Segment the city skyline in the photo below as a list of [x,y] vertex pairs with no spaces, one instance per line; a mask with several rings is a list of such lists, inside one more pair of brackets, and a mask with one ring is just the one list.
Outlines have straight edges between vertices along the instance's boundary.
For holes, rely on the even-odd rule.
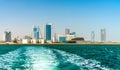
[[[95,31],[95,41],[100,41],[100,29],[106,28],[107,41],[119,41],[120,43],[120,39],[119,35],[120,35],[119,31],[120,21],[119,22],[120,15],[120,11],[119,4],[120,6],[120,1],[114,0],[74,0],[1,0],[0,3],[0,7],[1,11],[0,12],[1,15],[0,20],[1,18],[0,25],[1,23],[0,30],[0,39],[2,39],[3,32],[9,30],[13,33],[12,34],[14,37],[27,35],[31,35],[32,31],[32,26],[35,25],[39,25],[41,28],[43,24],[49,23],[53,23],[53,28],[54,32],[57,32],[57,34],[64,34],[64,30],[65,28],[69,28],[71,31],[75,31],[77,35],[78,36],[83,37],[87,40],[91,40],[91,31]],[[43,30],[42,28],[41,30]]]

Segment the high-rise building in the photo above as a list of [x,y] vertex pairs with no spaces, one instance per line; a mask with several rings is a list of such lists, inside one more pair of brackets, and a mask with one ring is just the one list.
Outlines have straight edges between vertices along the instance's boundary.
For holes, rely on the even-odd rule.
[[51,24],[46,24],[45,27],[45,32],[44,30],[45,34],[45,40],[51,40]]
[[91,33],[91,41],[94,42],[95,40],[95,34],[93,30]]
[[5,31],[4,34],[4,41],[7,42],[11,42],[11,32],[9,32]]
[[56,42],[57,42],[57,38],[56,35],[57,37],[56,33],[54,33],[53,40],[51,41]]
[[33,39],[39,39],[39,34],[40,30],[39,26],[34,26],[33,29]]
[[66,28],[65,31],[65,35],[71,34],[70,33],[70,29]]
[[105,42],[106,40],[106,29],[101,29],[101,42]]

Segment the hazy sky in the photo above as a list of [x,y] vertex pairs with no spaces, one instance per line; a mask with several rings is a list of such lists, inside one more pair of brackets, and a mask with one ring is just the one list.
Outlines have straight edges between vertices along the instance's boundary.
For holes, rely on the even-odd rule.
[[107,40],[110,41],[120,41],[120,0],[0,0],[0,38],[2,38],[3,32],[3,31],[8,30],[12,31],[14,37],[15,36],[22,36],[26,35],[31,34],[32,30],[32,27],[35,25],[39,25],[41,28],[41,32],[42,30],[43,24],[48,23],[52,23],[53,25],[53,31],[57,33],[58,34],[64,34],[65,27],[66,28],[70,28],[72,30],[70,31],[75,31],[77,34],[77,36],[84,37],[85,37],[86,40],[90,40],[91,35],[91,31],[95,31],[96,40],[99,41],[100,41],[100,29],[102,28],[106,28],[107,34]]

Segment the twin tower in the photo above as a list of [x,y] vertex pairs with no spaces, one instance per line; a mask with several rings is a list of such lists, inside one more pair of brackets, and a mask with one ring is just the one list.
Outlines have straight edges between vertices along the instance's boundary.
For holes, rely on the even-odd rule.
[[49,24],[45,24],[44,27],[44,36],[42,36],[42,33],[39,26],[34,26],[33,29],[33,39],[39,39],[44,37],[45,40],[51,40],[51,35],[52,33],[51,28],[52,30],[51,26],[53,25]]

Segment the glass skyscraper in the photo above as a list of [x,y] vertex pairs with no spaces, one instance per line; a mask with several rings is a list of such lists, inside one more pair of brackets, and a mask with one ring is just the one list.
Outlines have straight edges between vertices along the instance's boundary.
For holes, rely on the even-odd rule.
[[47,40],[51,40],[51,25],[50,24],[46,24],[45,27],[45,39]]
[[33,39],[39,39],[39,26],[34,26],[33,29]]

